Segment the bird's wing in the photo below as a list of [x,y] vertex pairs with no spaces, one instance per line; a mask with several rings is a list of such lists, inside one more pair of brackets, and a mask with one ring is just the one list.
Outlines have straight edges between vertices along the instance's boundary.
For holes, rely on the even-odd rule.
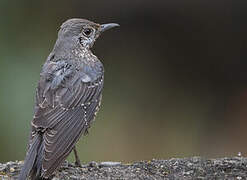
[[86,73],[79,68],[64,62],[64,63],[47,62],[44,66],[42,71],[36,94],[36,105],[34,118],[32,122],[33,130],[33,135],[38,132],[42,132],[44,141],[44,156],[42,166],[43,176],[46,177],[50,176],[53,172],[63,161],[71,151],[78,140],[81,134],[86,132],[95,116],[98,110],[100,103],[103,84],[103,68],[101,75],[96,77]]

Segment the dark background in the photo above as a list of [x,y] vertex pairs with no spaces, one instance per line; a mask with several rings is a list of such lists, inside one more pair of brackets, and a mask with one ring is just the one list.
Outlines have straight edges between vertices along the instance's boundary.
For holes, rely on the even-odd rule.
[[167,0],[153,1],[143,0],[75,1],[36,1],[0,0],[0,162],[24,158],[31,120],[33,115],[34,94],[40,70],[55,42],[59,28],[62,22],[69,18],[78,17],[89,19],[99,23],[117,22],[122,26],[105,33],[95,44],[93,51],[103,62],[106,70],[104,94],[102,107],[88,135],[79,141],[79,153],[82,161],[122,161],[126,162],[143,159],[181,157],[198,155],[213,157],[231,156],[241,152],[246,156],[247,150],[247,58],[246,50],[247,30],[247,6],[244,0],[233,1],[193,0]]

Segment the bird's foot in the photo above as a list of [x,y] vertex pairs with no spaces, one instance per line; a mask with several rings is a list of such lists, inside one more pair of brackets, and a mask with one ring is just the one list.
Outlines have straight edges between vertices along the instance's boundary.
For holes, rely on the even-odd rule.
[[82,167],[81,163],[79,159],[78,158],[75,162],[75,166],[80,167]]

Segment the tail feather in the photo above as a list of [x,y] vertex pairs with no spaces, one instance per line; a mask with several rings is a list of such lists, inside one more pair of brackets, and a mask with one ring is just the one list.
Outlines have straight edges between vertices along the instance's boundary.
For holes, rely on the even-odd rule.
[[18,180],[26,180],[30,173],[30,172],[33,168],[34,167],[37,156],[37,152],[38,153],[41,142],[41,135],[37,134],[39,135],[36,135],[33,139],[33,141],[29,148],[27,153],[26,156],[24,163],[24,164],[20,173]]
[[42,161],[44,150],[44,141],[42,141],[38,149],[36,158],[33,168],[30,173],[30,179],[33,180],[37,180],[44,179],[41,176],[42,165]]

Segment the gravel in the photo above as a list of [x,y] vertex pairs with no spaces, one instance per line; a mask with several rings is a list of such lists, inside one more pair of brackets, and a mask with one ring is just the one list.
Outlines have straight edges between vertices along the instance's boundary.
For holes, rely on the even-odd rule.
[[[69,163],[65,163],[60,169],[56,171],[54,175],[53,180],[125,180],[131,179],[132,180],[158,180],[165,179],[174,180],[181,179],[185,180],[204,179],[221,179],[238,180],[247,179],[247,158],[241,157],[224,158],[212,159],[207,159],[199,157],[193,157],[191,158],[175,158],[167,160],[158,160],[154,159],[149,161],[143,161],[126,164],[119,162],[103,162],[99,163],[95,162],[91,162],[82,166],[83,167],[77,167],[73,164]],[[4,164],[0,163],[0,179],[6,180],[8,179],[15,180],[18,176],[20,169],[23,165],[23,161],[18,161],[14,162],[8,162]]]

